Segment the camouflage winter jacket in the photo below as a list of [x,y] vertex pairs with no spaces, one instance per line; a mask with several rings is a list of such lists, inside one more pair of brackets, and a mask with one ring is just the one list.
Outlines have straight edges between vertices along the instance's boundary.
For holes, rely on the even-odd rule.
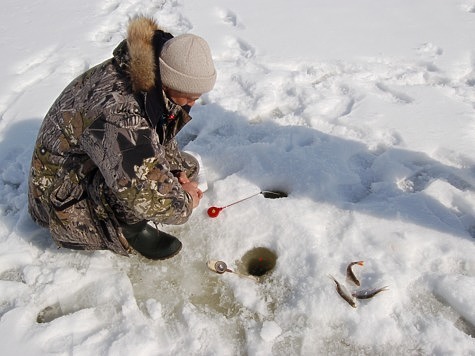
[[[186,222],[192,211],[192,197],[182,189],[172,170],[183,170],[183,159],[178,150],[175,135],[191,118],[183,108],[168,100],[162,92],[155,47],[160,46],[173,36],[160,30],[153,20],[141,17],[131,21],[128,28],[128,37],[115,50],[112,58],[92,68],[76,79],[62,92],[45,117],[39,132],[33,155],[29,183],[29,211],[34,220],[50,229],[52,237],[59,246],[81,249],[108,249],[126,256],[128,245],[121,232],[120,224],[115,214],[116,204],[135,221],[148,220],[158,223],[179,224]],[[114,197],[116,203],[111,203],[104,192]]]

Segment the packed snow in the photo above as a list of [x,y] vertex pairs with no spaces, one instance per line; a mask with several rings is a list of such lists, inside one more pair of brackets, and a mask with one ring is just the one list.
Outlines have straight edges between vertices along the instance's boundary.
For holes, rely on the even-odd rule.
[[[475,0],[328,1],[324,0],[271,1],[191,0],[80,0],[3,0],[0,17],[2,65],[0,69],[0,341],[2,355],[315,355],[321,354],[448,355],[475,355]],[[56,248],[47,231],[34,224],[27,213],[27,179],[32,149],[42,118],[64,87],[84,70],[110,57],[115,46],[123,39],[129,19],[139,13],[154,17],[162,27],[176,35],[189,32],[202,36],[210,43],[219,76],[214,90],[203,96],[192,110],[193,119],[178,136],[183,149],[201,156],[208,190],[187,224],[161,228],[179,237],[185,246],[179,255],[167,261],[149,261],[137,255],[122,257],[107,251],[85,252]],[[260,277],[252,277],[245,255],[259,247],[276,254],[275,267]],[[371,299],[357,300],[353,309],[338,293],[330,275],[351,291],[389,287]],[[205,214],[209,206],[222,207],[263,190],[277,190],[289,193],[287,198],[267,199],[261,194],[222,210],[214,220]],[[363,260],[365,265],[352,268],[362,285],[353,287],[345,278],[348,263]],[[217,274],[206,267],[209,260],[223,260],[234,273]]]

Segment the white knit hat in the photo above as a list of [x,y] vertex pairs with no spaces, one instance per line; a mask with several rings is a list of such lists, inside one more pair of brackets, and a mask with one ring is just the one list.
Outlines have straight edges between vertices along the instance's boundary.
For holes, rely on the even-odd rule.
[[192,34],[183,34],[175,37],[167,41],[162,48],[159,59],[159,64],[161,79],[164,86],[178,91],[183,93],[196,94],[201,94],[210,91],[214,86],[217,76],[208,44],[203,38]]

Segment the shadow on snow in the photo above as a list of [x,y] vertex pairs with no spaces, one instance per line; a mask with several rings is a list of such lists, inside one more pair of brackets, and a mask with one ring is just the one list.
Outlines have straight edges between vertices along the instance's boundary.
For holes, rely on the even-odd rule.
[[[250,121],[236,113],[230,112],[215,104],[194,107],[193,119],[178,136],[179,142],[185,148],[200,154],[206,166],[215,172],[215,182],[235,174],[262,189],[280,189],[288,192],[291,198],[309,198],[317,202],[329,203],[341,209],[359,212],[390,220],[398,219],[443,232],[466,238],[475,237],[475,218],[468,207],[461,203],[456,209],[448,208],[426,189],[435,181],[446,183],[446,189],[452,189],[455,194],[475,190],[469,181],[473,179],[473,167],[461,169],[444,165],[423,153],[392,147],[381,147],[372,151],[363,143],[326,134],[308,127],[287,125],[283,126],[269,120]],[[208,182],[212,188],[214,182]]]

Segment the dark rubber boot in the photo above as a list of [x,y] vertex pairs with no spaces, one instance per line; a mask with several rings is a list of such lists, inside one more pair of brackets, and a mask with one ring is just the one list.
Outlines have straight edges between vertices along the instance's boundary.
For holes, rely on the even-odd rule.
[[158,230],[147,224],[148,222],[144,221],[131,225],[123,225],[122,228],[123,233],[130,245],[137,251],[145,257],[150,259],[157,260],[167,259],[176,255],[182,249],[182,243],[174,236]]

